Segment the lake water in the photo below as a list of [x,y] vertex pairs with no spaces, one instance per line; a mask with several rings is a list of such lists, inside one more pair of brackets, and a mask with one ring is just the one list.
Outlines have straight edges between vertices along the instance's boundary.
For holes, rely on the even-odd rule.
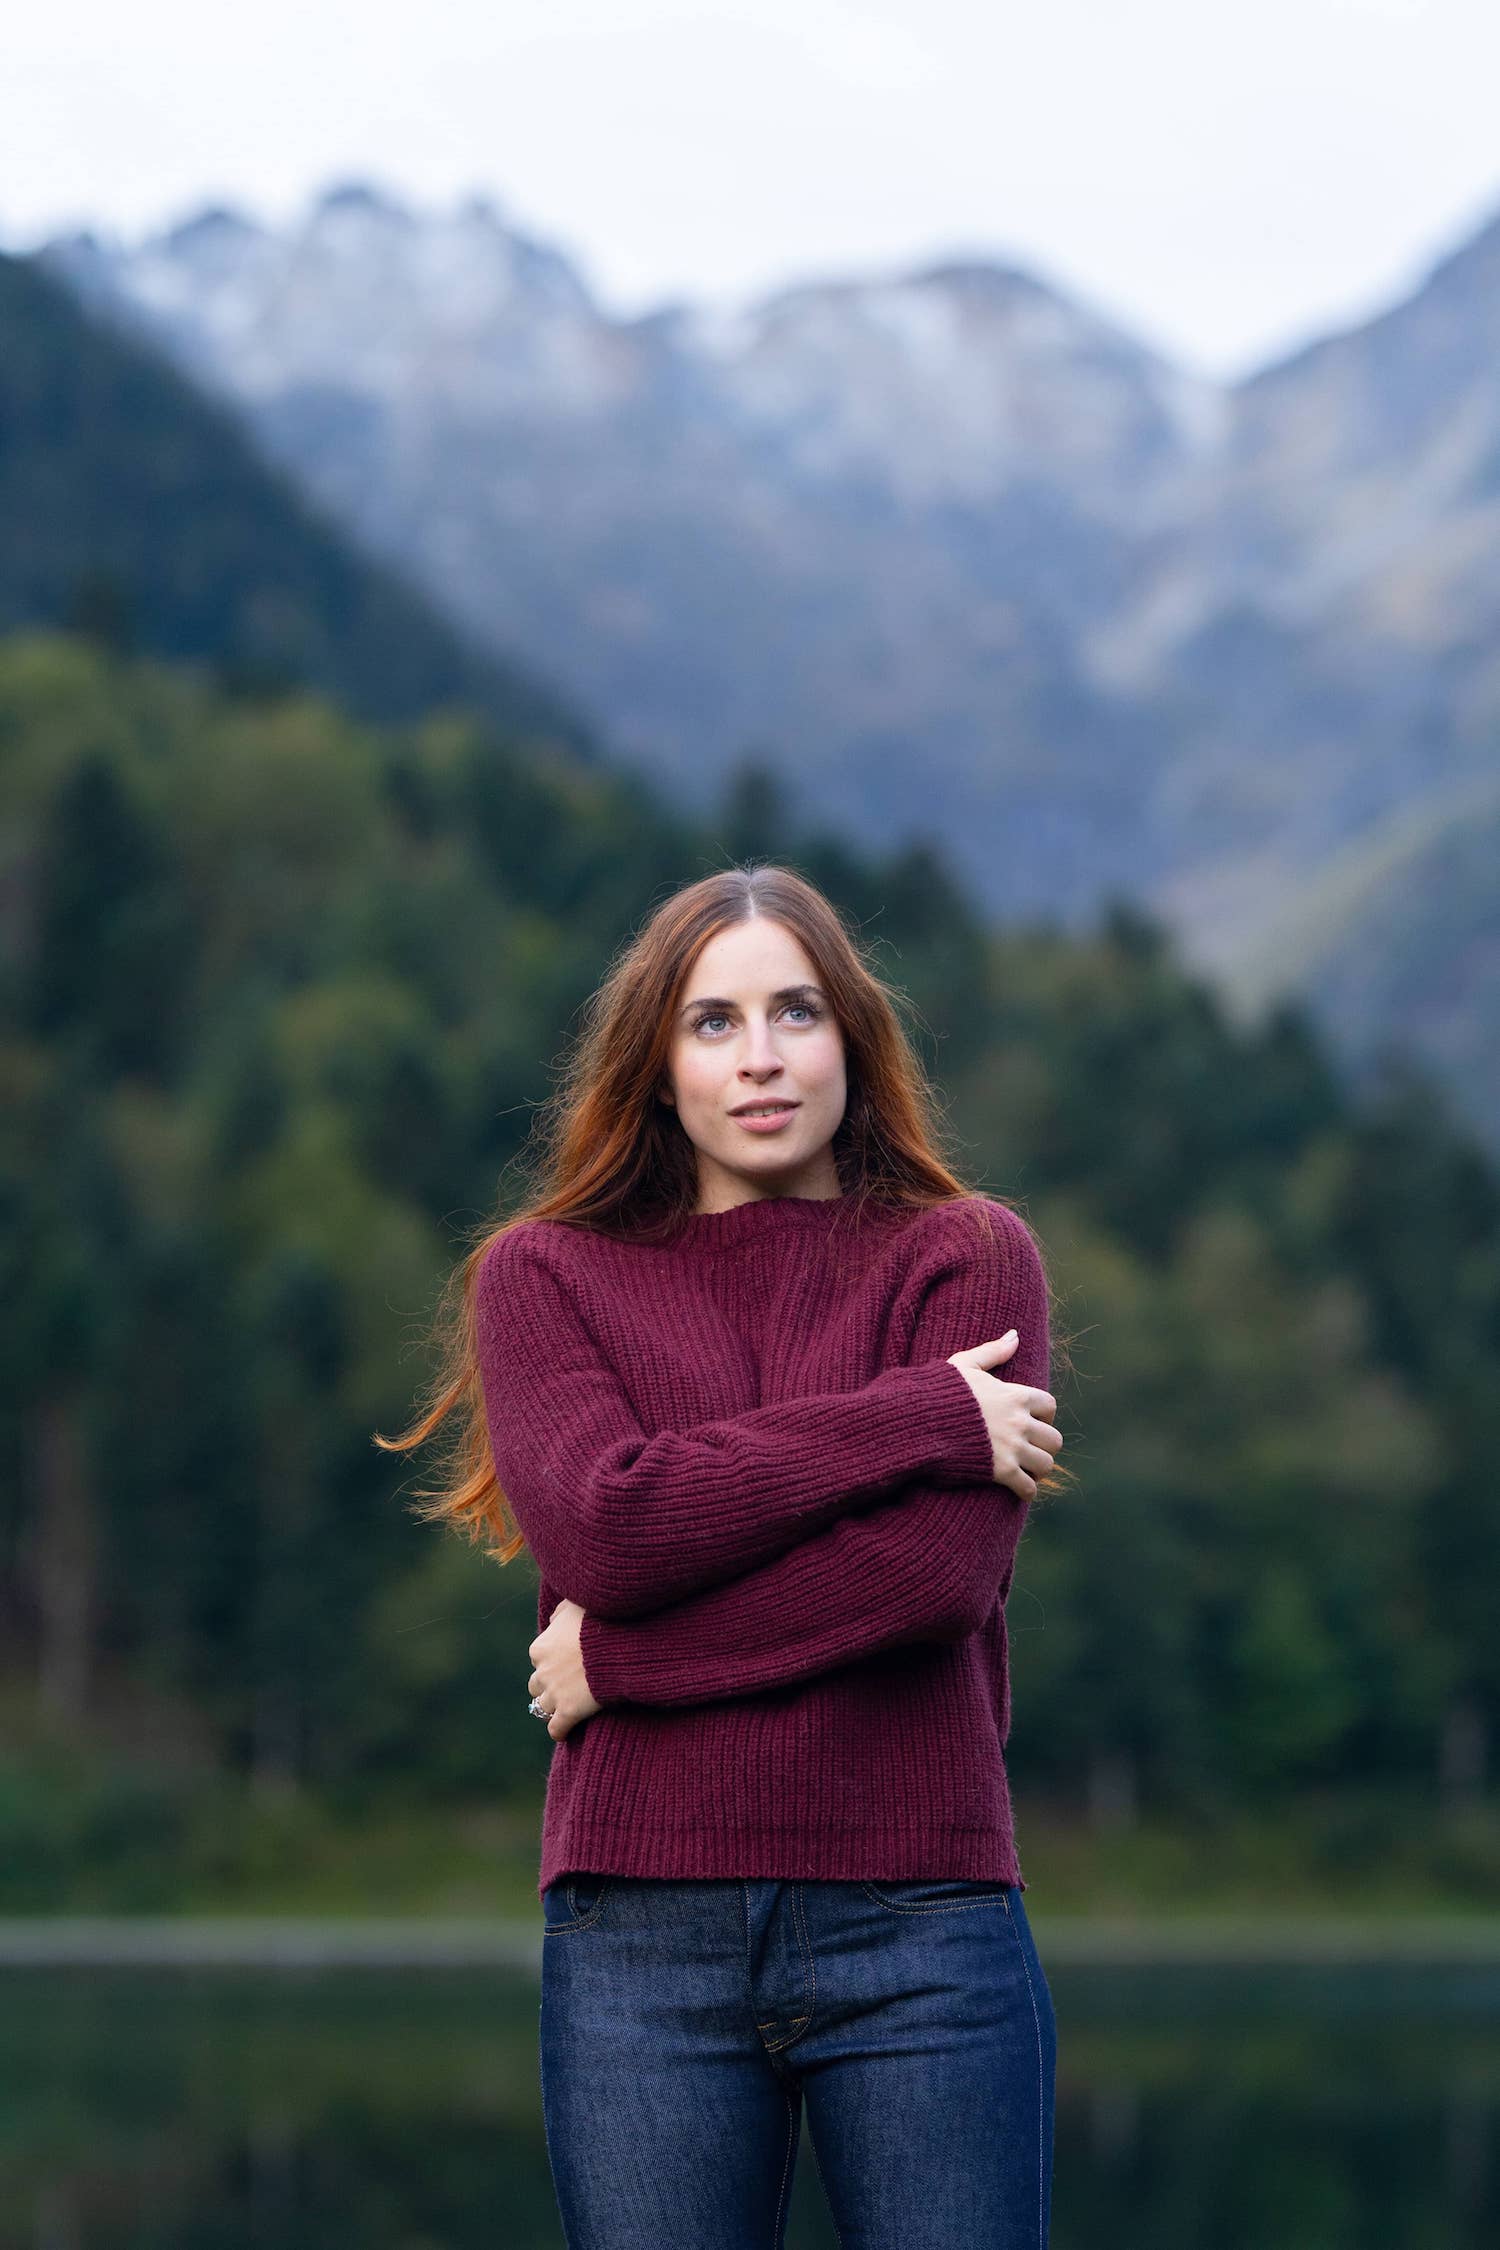
[[[0,2245],[5,2250],[519,2250],[560,2250],[536,2078],[537,1982],[523,1970],[31,1970],[0,1971]],[[1100,1968],[1047,1965],[1060,2028],[1053,2250],[1490,2250],[1500,2243],[1500,1969],[1482,1967]],[[788,2250],[838,2250],[804,2129],[787,2236]]]

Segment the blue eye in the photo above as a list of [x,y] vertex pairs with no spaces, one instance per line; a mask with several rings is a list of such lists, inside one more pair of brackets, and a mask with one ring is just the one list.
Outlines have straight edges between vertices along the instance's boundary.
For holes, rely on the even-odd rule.
[[[719,1011],[706,1011],[694,1019],[693,1027],[696,1032],[715,1022],[725,1022],[729,1019]],[[800,1012],[814,1020],[818,1019],[823,1011],[816,1003],[788,1003],[788,1010]]]

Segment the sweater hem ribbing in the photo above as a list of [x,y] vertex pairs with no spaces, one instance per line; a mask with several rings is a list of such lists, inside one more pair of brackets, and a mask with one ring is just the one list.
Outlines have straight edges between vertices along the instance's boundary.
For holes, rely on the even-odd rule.
[[656,1830],[626,1840],[617,1830],[592,1833],[582,1826],[568,1842],[554,1844],[542,1858],[537,1887],[539,1900],[551,1883],[574,1872],[668,1879],[748,1879],[878,1881],[978,1880],[1027,1888],[1011,1835],[1004,1830],[924,1829],[904,1850],[886,1830],[821,1828],[812,1840],[759,1835],[737,1841],[733,1830],[705,1837],[701,1830]]

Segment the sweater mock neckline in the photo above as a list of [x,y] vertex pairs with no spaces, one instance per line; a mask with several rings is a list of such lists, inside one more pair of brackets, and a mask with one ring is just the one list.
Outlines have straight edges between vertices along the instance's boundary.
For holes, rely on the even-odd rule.
[[814,1231],[831,1226],[836,1219],[854,1211],[861,1198],[846,1192],[830,1197],[782,1195],[752,1197],[719,1211],[690,1214],[675,1227],[669,1241],[672,1246],[713,1248],[773,1236]]

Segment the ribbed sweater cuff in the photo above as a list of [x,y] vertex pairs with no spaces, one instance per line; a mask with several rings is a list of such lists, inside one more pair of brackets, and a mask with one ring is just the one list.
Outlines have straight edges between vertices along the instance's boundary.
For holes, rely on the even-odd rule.
[[931,1483],[986,1483],[994,1474],[994,1451],[983,1409],[951,1359],[922,1359],[908,1368],[887,1368],[874,1382],[886,1409],[879,1432],[879,1449],[890,1463],[893,1481],[921,1476]]
[[993,1481],[994,1453],[985,1416],[969,1382],[948,1358],[939,1358],[887,1370],[880,1381],[908,1393],[919,1431],[926,1433],[928,1459],[924,1468],[910,1473],[926,1475],[930,1481],[961,1483]]
[[609,1621],[586,1612],[580,1623],[580,1656],[589,1693],[601,1708],[627,1700],[631,1673],[629,1641],[627,1637],[629,1621]]

